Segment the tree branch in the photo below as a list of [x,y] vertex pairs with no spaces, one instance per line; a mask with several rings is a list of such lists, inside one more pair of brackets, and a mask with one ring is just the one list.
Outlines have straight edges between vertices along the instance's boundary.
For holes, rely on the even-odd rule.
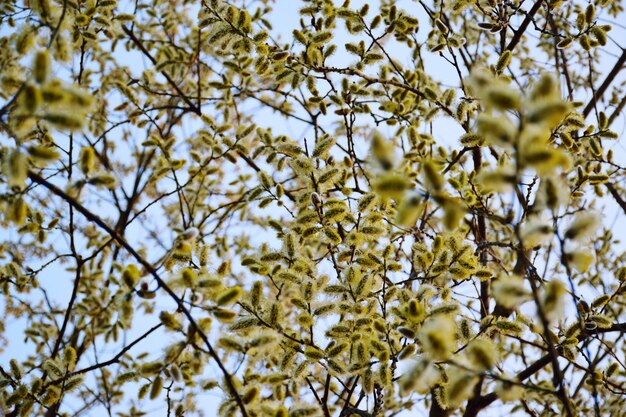
[[243,416],[244,417],[249,417],[242,399],[237,391],[231,376],[214,349],[208,338],[198,325],[188,309],[184,305],[180,298],[166,283],[160,276],[154,267],[146,260],[121,236],[101,219],[73,198],[57,187],[39,175],[33,172],[29,172],[28,177],[34,182],[43,186],[55,195],[63,199],[89,220],[107,232],[116,242],[130,253],[153,277],[161,288],[176,302],[177,306],[189,321],[192,327],[197,333],[203,341],[207,348],[209,354],[215,361],[224,376],[229,393],[233,396],[235,401]]
[[619,206],[620,206],[626,215],[626,201],[622,198],[613,184],[607,182],[607,183],[604,184]]
[[596,105],[597,101],[601,99],[605,92],[617,75],[622,69],[626,61],[626,48],[625,48],[615,64],[587,105],[585,107],[583,111],[583,116],[587,117],[591,111]]
[[[542,357],[525,369],[516,375],[515,379],[521,382],[529,378],[547,365],[551,363],[552,359],[552,355],[549,353]],[[495,392],[477,398],[474,405],[471,410],[467,409],[463,417],[473,417],[477,416],[479,411],[485,408],[497,400],[498,396]],[[610,328],[602,329],[598,328],[580,335],[579,339],[579,343],[585,340],[592,335],[617,331],[622,332],[626,332],[626,322],[613,324]]]
[[526,15],[520,26],[514,33],[513,37],[510,41],[506,48],[506,50],[512,51],[517,45],[520,41],[522,36],[531,22],[534,16],[540,8],[544,0],[537,0],[529,11]]
[[[163,70],[159,72],[165,77],[168,82],[175,90],[179,95],[182,100],[188,105],[191,110],[198,115],[202,114],[200,107],[196,106],[186,94],[184,94],[180,88],[169,75],[166,71]],[[157,61],[150,53],[139,39],[135,35],[132,31],[125,26],[122,26],[123,31],[126,33],[133,42],[152,63],[156,65]]]

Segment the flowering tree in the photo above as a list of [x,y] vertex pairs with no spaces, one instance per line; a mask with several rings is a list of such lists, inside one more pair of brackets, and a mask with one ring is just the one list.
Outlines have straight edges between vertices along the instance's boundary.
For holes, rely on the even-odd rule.
[[513,414],[534,416],[621,415],[626,407],[625,331],[626,253],[615,231],[624,227],[626,212],[626,153],[619,133],[626,98],[624,36],[622,1],[463,0],[352,2],[309,0],[299,3],[299,15],[279,13],[285,2],[224,0],[26,0],[0,3],[0,157],[0,262],[2,355],[0,361],[0,409],[6,416],[141,416],[152,409],[157,415],[290,416],[395,416],[414,409],[432,416]]

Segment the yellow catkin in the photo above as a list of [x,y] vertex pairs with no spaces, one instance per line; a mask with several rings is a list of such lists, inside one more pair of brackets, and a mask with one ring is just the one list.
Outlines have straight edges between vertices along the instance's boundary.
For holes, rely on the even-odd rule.
[[221,306],[231,304],[237,301],[241,297],[242,293],[242,289],[239,287],[234,287],[225,291],[216,299],[216,303]]
[[250,387],[244,394],[243,393],[242,400],[244,404],[249,404],[255,401],[258,396],[260,392],[259,388],[256,386],[252,386],[254,387]]
[[6,156],[3,165],[3,172],[6,176],[9,187],[14,188],[20,188],[23,186],[28,174],[28,161],[26,155],[21,152],[16,148],[10,155]]
[[134,288],[139,280],[140,278],[140,272],[134,264],[130,264],[122,273],[122,279],[125,284],[130,288]]
[[76,364],[77,358],[77,353],[76,351],[73,347],[69,346],[68,347],[64,349],[64,353],[63,358],[65,364],[70,371],[73,370]]
[[80,157],[79,165],[81,170],[85,175],[89,175],[93,171],[95,158],[95,152],[93,148],[89,146],[90,147],[85,147],[81,150]]
[[28,207],[22,198],[14,200],[11,205],[10,203],[8,217],[11,221],[17,225],[21,225],[25,222],[27,215]]
[[29,114],[35,113],[43,101],[43,96],[41,91],[38,87],[30,83],[25,85],[23,90],[19,97],[18,103],[21,109]]
[[163,386],[163,379],[159,376],[157,376],[154,380],[151,387],[149,397],[154,400],[155,399],[159,396],[162,390]]
[[40,50],[35,54],[33,68],[33,77],[37,83],[41,84],[45,83],[50,73],[51,67],[51,63],[50,58],[48,52],[44,50]]

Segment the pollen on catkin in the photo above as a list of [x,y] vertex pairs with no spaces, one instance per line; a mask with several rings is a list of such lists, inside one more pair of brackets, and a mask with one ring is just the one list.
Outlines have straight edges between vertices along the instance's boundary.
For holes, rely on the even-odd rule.
[[447,315],[437,315],[427,319],[417,335],[424,352],[431,358],[438,360],[444,360],[449,357],[456,347],[456,325],[453,318]]

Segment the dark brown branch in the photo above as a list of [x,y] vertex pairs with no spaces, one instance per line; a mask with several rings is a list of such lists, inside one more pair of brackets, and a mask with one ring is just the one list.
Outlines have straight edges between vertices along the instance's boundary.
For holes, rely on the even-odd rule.
[[621,207],[625,214],[626,214],[626,201],[622,198],[613,184],[609,183],[605,183],[605,185],[609,192],[613,197],[619,206]]
[[519,28],[515,31],[513,36],[506,48],[506,50],[512,51],[517,45],[520,41],[524,33],[532,21],[534,16],[540,8],[544,0],[537,0],[529,11],[526,15]]
[[595,108],[596,104],[603,96],[607,89],[613,81],[624,66],[626,62],[626,49],[623,49],[621,54],[614,66],[606,77],[589,102],[585,107],[583,111],[583,116],[587,117],[591,111],[591,110]]

